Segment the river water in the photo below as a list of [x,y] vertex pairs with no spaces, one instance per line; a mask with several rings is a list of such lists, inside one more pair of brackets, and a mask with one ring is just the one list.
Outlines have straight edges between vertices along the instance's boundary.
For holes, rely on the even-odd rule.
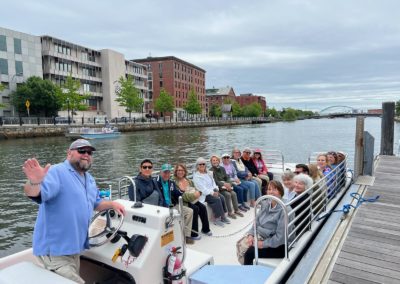
[[[111,184],[116,193],[119,178],[126,175],[137,175],[139,162],[145,158],[149,158],[154,162],[156,171],[164,163],[170,163],[183,162],[191,164],[200,156],[207,158],[213,153],[220,154],[226,152],[230,153],[233,146],[244,147],[281,150],[287,162],[302,162],[306,163],[310,153],[317,151],[341,150],[349,153],[349,165],[353,165],[356,118],[338,118],[336,119],[304,120],[292,122],[283,122],[268,124],[182,129],[147,131],[123,134],[120,138],[96,140],[92,142],[97,149],[94,155],[94,161],[91,172],[100,187],[106,187]],[[37,158],[41,164],[49,163],[53,164],[64,160],[66,156],[66,150],[71,142],[63,137],[53,137],[15,140],[0,140],[0,257],[25,249],[31,245],[32,232],[37,213],[37,205],[24,196],[22,187],[26,180],[21,170],[23,162],[28,158],[33,156]],[[375,138],[375,153],[379,153],[380,145],[380,118],[366,118],[365,123],[365,130],[371,133]],[[395,126],[395,141],[398,141],[400,136],[400,126],[398,122]],[[399,145],[395,142],[395,151]]]

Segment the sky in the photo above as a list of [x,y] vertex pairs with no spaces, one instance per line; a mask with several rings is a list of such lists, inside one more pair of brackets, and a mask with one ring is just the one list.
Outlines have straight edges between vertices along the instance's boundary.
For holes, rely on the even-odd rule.
[[1,15],[0,26],[35,35],[49,35],[95,49],[112,49],[123,53],[126,59],[165,56],[174,56],[194,64],[206,70],[206,88],[232,86],[236,94],[249,93],[266,96],[268,106],[277,108],[288,107],[318,111],[330,106],[347,106],[360,109],[381,108],[382,102],[400,100],[400,0],[261,0],[257,1],[175,0],[115,0],[111,1],[99,0],[68,1],[48,0],[0,0]]

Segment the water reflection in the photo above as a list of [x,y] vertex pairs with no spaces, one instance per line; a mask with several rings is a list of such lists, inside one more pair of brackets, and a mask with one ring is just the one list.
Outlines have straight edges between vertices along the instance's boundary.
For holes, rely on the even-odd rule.
[[[285,123],[223,127],[161,130],[123,134],[119,139],[92,140],[93,145],[97,148],[94,157],[94,163],[91,172],[100,187],[107,187],[110,183],[116,193],[119,178],[126,175],[137,175],[139,162],[145,158],[149,158],[154,161],[156,170],[164,163],[170,163],[183,162],[191,165],[200,155],[208,159],[212,153],[220,154],[231,151],[234,146],[281,150],[285,154],[285,161],[296,162],[306,162],[310,153],[316,151],[342,150],[350,154],[350,164],[353,160],[354,148],[355,119],[323,119],[319,120],[308,120]],[[41,164],[49,163],[53,164],[64,160],[66,156],[66,150],[71,142],[63,137],[42,138],[0,141],[0,195],[0,257],[30,247],[32,230],[37,212],[37,206],[23,195],[22,187],[25,181],[21,168],[24,161],[31,156],[37,157]],[[375,138],[375,152],[379,152],[380,134],[380,118],[367,118],[365,127]],[[395,126],[395,141],[399,140],[400,124]]]

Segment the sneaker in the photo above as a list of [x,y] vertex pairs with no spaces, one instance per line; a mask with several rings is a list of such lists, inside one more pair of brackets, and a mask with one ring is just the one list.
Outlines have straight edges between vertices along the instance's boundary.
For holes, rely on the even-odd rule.
[[190,237],[190,239],[195,240],[200,240],[201,238],[201,237],[199,234],[198,236],[194,236]]
[[233,218],[231,219],[236,219],[235,213],[228,213],[228,217]]
[[189,237],[186,237],[186,244],[194,244],[194,240]]
[[202,231],[203,234],[207,236],[212,236],[212,232],[211,231],[207,232],[204,232]]
[[214,221],[214,225],[222,227],[224,227],[224,224],[221,220],[217,219]]
[[247,210],[250,210],[250,207],[246,205],[248,204],[244,203],[243,202],[242,207],[243,207]]
[[241,217],[245,217],[244,216],[240,211],[236,211],[235,214]]
[[226,217],[222,217],[221,220],[222,222],[226,224],[230,224],[230,222]]
[[242,205],[241,205],[237,208],[243,212],[247,212],[247,209]]

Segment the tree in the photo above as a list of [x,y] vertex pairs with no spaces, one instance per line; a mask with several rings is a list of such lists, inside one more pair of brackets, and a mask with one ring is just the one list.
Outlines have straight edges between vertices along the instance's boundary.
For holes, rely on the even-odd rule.
[[294,109],[290,108],[285,108],[282,115],[283,120],[288,121],[293,121],[297,119],[298,117],[298,111]]
[[[0,94],[5,88],[0,82]],[[7,107],[6,106],[5,104],[0,103],[0,109],[3,108]]]
[[140,92],[135,86],[132,76],[128,76],[125,80],[122,75],[118,81],[120,85],[116,92],[117,98],[115,99],[119,104],[121,106],[125,107],[125,111],[129,114],[130,119],[131,117],[131,112],[139,112],[142,110],[144,102],[143,98],[140,97]]
[[270,108],[266,109],[265,115],[267,116],[265,117],[271,117],[278,118],[279,116],[279,112],[273,107],[274,108]]
[[33,76],[29,78],[28,77],[27,81],[17,86],[17,90],[10,94],[11,99],[11,103],[19,113],[27,113],[26,105],[26,101],[29,100],[30,104],[29,113],[33,115],[55,116],[62,106],[61,93],[60,89],[53,83],[48,80],[43,80],[41,77]]
[[234,117],[238,117],[242,116],[242,108],[238,102],[234,102],[232,105],[232,116]]
[[219,105],[215,104],[211,105],[210,109],[209,114],[211,117],[221,117],[222,115],[221,107]]
[[173,112],[175,108],[174,104],[174,100],[172,96],[163,88],[162,88],[160,92],[160,96],[155,101],[155,110],[164,114],[166,112]]
[[201,114],[202,108],[200,103],[197,98],[197,95],[192,87],[190,91],[189,90],[189,95],[187,103],[183,107],[185,111],[189,114]]
[[396,102],[395,111],[396,116],[400,116],[400,100]]
[[259,117],[262,113],[262,108],[260,104],[255,102],[253,104],[247,105],[243,107],[243,115],[247,117]]
[[61,102],[62,100],[63,108],[64,110],[68,109],[71,110],[72,116],[72,121],[75,111],[80,110],[78,111],[83,111],[88,109],[88,105],[83,101],[87,100],[90,96],[88,95],[84,95],[80,94],[79,90],[81,85],[79,80],[72,79],[72,74],[68,75],[64,84],[62,87]]

